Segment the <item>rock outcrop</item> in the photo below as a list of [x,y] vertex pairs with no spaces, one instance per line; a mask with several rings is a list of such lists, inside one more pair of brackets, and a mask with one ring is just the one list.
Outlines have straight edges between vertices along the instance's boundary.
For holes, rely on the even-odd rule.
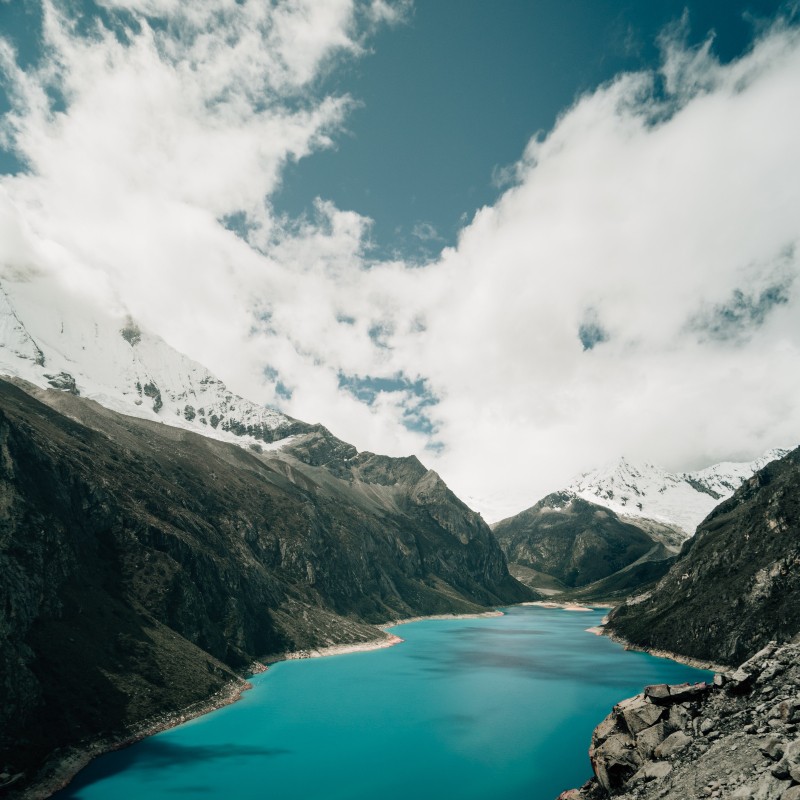
[[561,793],[559,800],[603,800],[611,796],[623,800],[688,800],[692,798],[717,798],[733,800],[797,800],[800,793],[800,647],[796,643],[779,647],[772,642],[736,670],[715,674],[713,682],[678,686],[647,686],[642,694],[619,703],[594,732],[589,753],[595,777],[582,788]]

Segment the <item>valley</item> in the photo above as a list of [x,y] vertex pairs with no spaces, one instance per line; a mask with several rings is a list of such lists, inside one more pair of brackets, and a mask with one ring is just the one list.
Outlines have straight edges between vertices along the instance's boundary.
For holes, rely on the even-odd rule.
[[[97,755],[234,701],[248,688],[246,677],[288,656],[386,647],[399,640],[384,628],[392,620],[482,613],[543,599],[574,608],[595,604],[614,606],[600,630],[628,647],[702,666],[728,665],[716,689],[691,697],[683,715],[660,717],[657,745],[680,732],[694,742],[675,759],[645,748],[617,711],[597,729],[591,753],[595,777],[573,797],[588,800],[614,795],[680,797],[688,782],[721,768],[702,726],[705,713],[719,720],[717,735],[736,744],[746,734],[748,752],[765,748],[764,706],[751,702],[752,693],[790,703],[791,687],[772,678],[787,673],[785,644],[797,637],[799,451],[771,451],[753,462],[725,463],[678,475],[625,461],[590,473],[491,528],[415,457],[395,458],[359,451],[320,425],[302,422],[239,398],[214,376],[135,324],[111,316],[96,324],[69,315],[23,320],[26,293],[5,296],[5,339],[0,362],[9,379],[0,381],[0,492],[3,625],[0,677],[6,700],[0,712],[0,751],[7,797],[45,797]],[[772,646],[757,679],[736,678],[735,665]],[[790,790],[792,777],[762,777],[753,760],[746,780]],[[791,709],[782,728],[766,719],[766,732],[793,734]],[[605,743],[630,738],[622,756]],[[745,779],[729,785],[744,796]]]

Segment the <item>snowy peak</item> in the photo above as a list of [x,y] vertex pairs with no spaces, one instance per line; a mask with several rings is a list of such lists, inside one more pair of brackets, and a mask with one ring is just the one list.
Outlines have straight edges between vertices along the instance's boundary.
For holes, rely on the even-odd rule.
[[213,438],[263,446],[311,428],[280,413],[237,396],[204,367],[178,352],[158,337],[141,328],[128,314],[104,312],[85,306],[51,282],[37,278],[0,286],[0,373],[20,378],[43,388],[53,388],[85,396],[114,411],[193,430]]
[[692,473],[683,473],[682,477],[701,491],[705,491],[713,496],[717,495],[720,500],[728,497],[748,478],[767,464],[788,454],[789,450],[776,448],[768,451],[763,455],[751,462],[722,462]]
[[751,462],[723,462],[694,472],[672,473],[652,464],[634,465],[623,457],[613,464],[583,474],[567,488],[578,496],[611,509],[621,516],[652,519],[665,524],[679,527],[691,536],[699,524],[717,504],[728,497],[749,477],[768,463],[785,455],[787,450],[773,449]]
[[38,366],[44,366],[44,355],[17,316],[6,292],[0,287],[0,354],[4,362],[9,358],[29,361]]

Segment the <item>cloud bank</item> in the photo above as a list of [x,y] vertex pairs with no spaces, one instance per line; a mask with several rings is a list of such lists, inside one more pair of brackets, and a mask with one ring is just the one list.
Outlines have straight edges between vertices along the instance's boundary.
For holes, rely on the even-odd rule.
[[[405,6],[378,2],[175,2],[171,0],[104,0],[105,20],[79,30],[54,2],[45,3],[44,56],[37,67],[22,71],[8,42],[0,54],[15,108],[3,121],[2,136],[28,166],[24,173],[2,179],[2,224],[8,240],[35,241],[37,266],[106,303],[118,304],[179,349],[208,365],[236,391],[310,421],[320,421],[358,447],[397,455],[415,452],[490,520],[515,512],[568,482],[578,472],[623,454],[674,469],[696,468],[718,460],[753,457],[770,447],[800,440],[800,80],[800,31],[779,20],[737,62],[719,64],[710,44],[688,49],[677,32],[664,39],[662,66],[652,73],[626,74],[578,99],[547,135],[532,138],[497,204],[479,210],[451,247],[430,263],[376,262],[369,257],[370,220],[319,198],[312,216],[294,221],[277,215],[270,205],[286,163],[334,145],[355,99],[324,93],[322,78],[346,59],[366,57],[370,33],[403,17]],[[30,254],[6,247],[6,279]]]

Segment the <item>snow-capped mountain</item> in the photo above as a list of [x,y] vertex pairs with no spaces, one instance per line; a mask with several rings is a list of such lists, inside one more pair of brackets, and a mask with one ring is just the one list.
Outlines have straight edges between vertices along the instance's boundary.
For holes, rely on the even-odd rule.
[[748,478],[768,463],[785,455],[789,450],[773,449],[751,462],[722,462],[694,472],[672,473],[651,464],[633,465],[623,457],[614,464],[585,473],[568,487],[569,491],[582,498],[608,508],[623,517],[652,519],[665,524],[678,527],[690,535],[714,507],[727,498]]
[[269,445],[312,427],[280,413],[237,396],[204,367],[181,354],[158,337],[140,328],[128,315],[105,312],[82,304],[49,282],[33,276],[24,281],[0,284],[0,374],[18,377],[43,388],[55,388],[87,397],[114,411],[196,431],[210,437],[244,444]]

